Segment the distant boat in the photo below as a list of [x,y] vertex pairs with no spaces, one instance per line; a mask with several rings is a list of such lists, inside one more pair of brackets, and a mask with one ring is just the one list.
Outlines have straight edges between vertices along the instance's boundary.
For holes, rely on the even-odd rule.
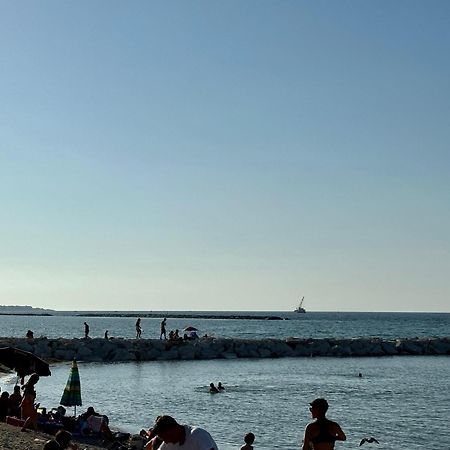
[[294,310],[294,312],[299,313],[306,313],[306,310],[303,308],[304,296],[303,296],[300,302],[298,307]]

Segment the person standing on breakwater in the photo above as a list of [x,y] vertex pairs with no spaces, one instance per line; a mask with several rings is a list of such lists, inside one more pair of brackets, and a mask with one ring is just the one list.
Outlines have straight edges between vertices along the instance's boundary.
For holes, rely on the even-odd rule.
[[163,442],[159,450],[179,450],[181,447],[184,450],[218,450],[217,445],[209,433],[205,430],[201,428],[178,424],[174,418],[170,416],[162,416],[157,419],[153,431]]
[[136,339],[140,339],[141,337],[142,332],[141,323],[141,318],[138,318],[135,325],[136,331]]
[[85,338],[86,340],[89,336],[90,329],[89,325],[85,322],[84,323],[84,328]]
[[312,417],[315,421],[307,425],[305,429],[303,444],[301,448],[303,450],[334,450],[335,441],[346,441],[346,436],[338,423],[328,420],[325,416],[329,406],[327,400],[322,398],[318,398],[310,403],[310,410]]
[[166,318],[164,318],[161,323],[160,328],[160,338],[161,340],[163,335],[165,340],[166,338],[167,340],[166,333]]

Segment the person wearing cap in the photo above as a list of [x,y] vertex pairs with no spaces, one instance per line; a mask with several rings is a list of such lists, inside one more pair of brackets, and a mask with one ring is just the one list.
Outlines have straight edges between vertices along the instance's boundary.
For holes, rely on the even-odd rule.
[[309,404],[312,418],[316,420],[306,426],[304,436],[302,450],[333,450],[336,441],[346,441],[346,436],[339,424],[326,418],[326,414],[329,405],[326,399],[318,398]]
[[159,449],[162,450],[174,450],[182,448],[182,450],[218,450],[217,445],[209,433],[204,429],[187,425],[180,425],[173,417],[165,415],[158,418],[153,428],[153,433],[160,438],[163,442]]

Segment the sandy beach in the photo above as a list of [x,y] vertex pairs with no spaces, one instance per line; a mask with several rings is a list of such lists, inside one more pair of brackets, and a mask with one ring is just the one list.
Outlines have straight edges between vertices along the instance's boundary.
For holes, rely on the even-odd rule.
[[[37,432],[29,430],[25,432],[22,432],[20,427],[8,425],[4,423],[0,423],[0,450],[41,450],[47,440],[52,439],[52,436],[41,432]],[[98,446],[87,444],[83,442],[79,442],[75,439],[72,441],[77,444],[79,450],[104,450],[104,448]]]

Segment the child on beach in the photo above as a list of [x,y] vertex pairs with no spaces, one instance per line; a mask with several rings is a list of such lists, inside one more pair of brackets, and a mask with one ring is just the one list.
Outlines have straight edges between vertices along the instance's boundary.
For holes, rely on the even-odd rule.
[[245,444],[242,446],[241,446],[240,450],[253,450],[253,445],[255,438],[255,436],[252,432],[248,433],[244,436],[244,440]]

